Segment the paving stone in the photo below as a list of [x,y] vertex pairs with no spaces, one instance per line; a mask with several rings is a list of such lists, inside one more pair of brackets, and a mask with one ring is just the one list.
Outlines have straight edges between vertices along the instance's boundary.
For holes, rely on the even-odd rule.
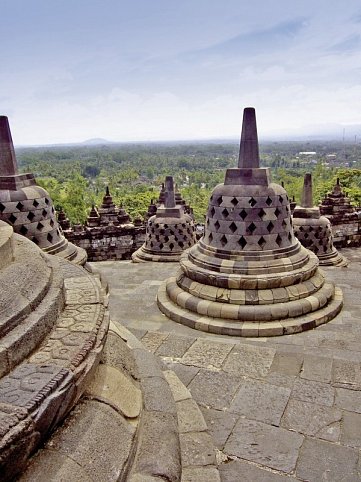
[[182,472],[181,482],[220,482],[220,476],[218,471],[216,467],[210,466],[205,467],[196,467],[184,468]]
[[329,383],[332,377],[332,359],[328,358],[309,355],[306,355],[304,361],[303,365],[303,369],[300,376],[305,379],[322,382]]
[[169,335],[165,334],[156,332],[147,332],[142,338],[141,340],[143,344],[151,353],[155,353],[155,352],[166,338]]
[[260,422],[240,418],[225,445],[224,452],[229,455],[233,455],[286,473],[292,472],[296,466],[299,450],[304,438],[300,435],[289,431],[282,428],[270,426]]
[[361,413],[361,391],[349,390],[342,388],[335,388],[335,406],[336,406],[342,409],[354,412]]
[[158,377],[151,377],[141,380],[141,387],[143,398],[143,403],[145,410],[152,411],[175,414],[175,403],[169,386],[165,378],[156,376]]
[[173,397],[176,403],[177,402],[183,400],[189,399],[191,398],[191,394],[189,391],[172,370],[167,370],[163,372],[163,373],[170,387],[172,394]]
[[290,389],[276,386],[253,380],[243,382],[234,399],[229,409],[231,412],[235,412],[248,418],[278,426],[288,401],[291,391]]
[[300,379],[296,379],[294,385],[291,397],[302,401],[315,403],[321,405],[332,406],[334,402],[334,389],[329,385],[324,383]]
[[314,482],[322,481],[333,482],[356,482],[361,480],[361,478],[357,470],[357,466],[359,455],[358,451],[354,449],[333,444],[329,442],[321,441],[313,439],[306,439],[302,447],[296,469],[296,476],[304,480]]
[[295,379],[296,377],[294,376],[282,374],[275,372],[269,372],[269,374],[263,380],[273,385],[279,386],[292,389],[294,384]]
[[271,367],[270,371],[293,376],[291,375],[297,376],[300,372],[302,367],[303,361],[303,357],[301,354],[289,352],[290,353],[284,352],[277,352],[274,357]]
[[219,468],[222,482],[291,482],[297,480],[293,477],[273,473],[269,470],[261,468],[253,464],[251,464],[241,460],[237,460],[222,464]]
[[176,362],[169,361],[168,359],[164,359],[165,365],[166,365],[168,369],[172,370],[186,387],[188,386],[198,372],[200,368],[187,365],[184,365],[180,363]]
[[189,399],[187,400],[179,401],[176,405],[177,411],[179,431],[180,433],[195,432],[199,432],[207,430],[207,426],[204,420],[202,413],[193,399]]
[[237,376],[245,376],[253,378],[262,378],[266,376],[270,370],[275,353],[276,353],[274,349],[249,345],[237,345],[228,356],[224,364],[223,369],[224,371]]
[[357,413],[345,412],[343,414],[343,420],[341,432],[341,443],[348,446],[356,447],[361,448],[361,414]]
[[189,386],[192,395],[199,405],[221,410],[229,407],[235,393],[240,385],[241,381],[240,377],[235,377],[223,372],[212,371],[201,369],[193,379]]
[[357,390],[361,390],[361,366],[360,362],[354,362],[347,360],[335,359],[333,360],[332,375],[332,381],[334,386],[356,389]]
[[191,433],[179,434],[182,458],[182,467],[214,465],[216,461],[214,447],[210,435],[205,432],[193,432]]
[[203,408],[201,407],[202,412],[208,427],[208,430],[212,438],[218,449],[222,450],[235,424],[240,415],[226,411]]
[[281,426],[296,432],[334,442],[338,442],[340,435],[340,423],[342,416],[341,410],[314,404],[297,400],[290,400],[282,418]]
[[182,363],[195,366],[202,368],[220,368],[223,362],[234,345],[217,342],[209,342],[198,338],[185,354],[182,359]]
[[171,333],[162,343],[157,350],[156,353],[159,356],[163,356],[175,358],[181,358],[194,342],[196,338],[175,335]]

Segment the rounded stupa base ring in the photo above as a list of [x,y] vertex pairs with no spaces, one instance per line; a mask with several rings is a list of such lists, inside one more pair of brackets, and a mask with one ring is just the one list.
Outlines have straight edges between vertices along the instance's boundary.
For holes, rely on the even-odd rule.
[[131,257],[132,261],[136,263],[147,262],[179,262],[183,252],[171,252],[161,251],[157,252],[148,250],[142,245],[138,250],[133,253]]
[[320,266],[333,266],[344,267],[348,266],[349,262],[348,259],[343,256],[335,249],[330,253],[327,253],[323,255],[318,255]]
[[[215,315],[217,307],[221,312],[224,305],[228,310],[230,305],[204,300],[200,300],[204,314],[199,313],[183,307],[178,303],[189,294],[184,292],[177,295],[177,304],[170,298],[167,292],[167,284],[176,282],[176,278],[171,278],[160,286],[157,297],[158,307],[166,316],[176,322],[198,330],[216,334],[247,337],[278,336],[297,333],[312,329],[333,319],[341,310],[343,303],[342,291],[330,283],[324,283],[324,289],[331,295],[323,307],[317,307],[319,300],[313,296],[304,299],[305,303],[299,300],[298,304],[301,311],[299,317],[295,311],[295,316],[287,316],[281,319],[275,319],[271,321],[255,319],[229,319],[207,315],[209,308]],[[303,308],[312,300],[316,311],[303,314]],[[243,305],[249,308],[249,315],[255,318],[255,307],[251,305]],[[264,314],[271,310],[271,306],[263,305],[262,310]],[[286,303],[282,303],[283,307],[279,306],[280,312],[285,314]],[[277,304],[272,306],[277,310]],[[327,298],[326,293],[322,296]],[[222,305],[216,307],[213,305]]]

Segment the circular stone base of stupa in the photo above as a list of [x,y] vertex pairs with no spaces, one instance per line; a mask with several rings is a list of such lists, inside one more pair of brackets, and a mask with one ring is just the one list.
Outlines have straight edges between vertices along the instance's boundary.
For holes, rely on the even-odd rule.
[[[330,283],[325,283],[321,299],[311,296],[299,301],[295,301],[292,306],[287,307],[285,303],[281,306],[273,305],[261,305],[258,311],[254,305],[244,305],[249,314],[249,320],[227,319],[208,315],[209,312],[231,313],[235,316],[239,309],[237,305],[219,303],[212,301],[197,298],[181,290],[177,285],[177,279],[174,277],[169,279],[160,286],[157,297],[158,307],[166,316],[176,322],[198,330],[216,334],[247,337],[279,336],[297,333],[315,328],[333,319],[341,310],[343,303],[342,291]],[[282,319],[270,321],[258,319],[264,315],[278,309],[282,309],[285,316],[289,307],[294,315]],[[193,303],[198,305],[199,312],[191,311],[184,307]],[[317,311],[302,314],[308,304],[312,304]],[[328,301],[321,309],[320,306],[322,301]],[[176,297],[177,304],[173,301]]]
[[183,252],[177,253],[167,252],[159,253],[157,254],[149,250],[148,250],[143,246],[136,251],[132,254],[132,261],[137,263],[146,262],[179,262]]

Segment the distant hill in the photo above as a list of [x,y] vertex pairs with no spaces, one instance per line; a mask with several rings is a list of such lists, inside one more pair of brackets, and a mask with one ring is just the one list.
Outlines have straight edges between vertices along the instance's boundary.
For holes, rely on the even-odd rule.
[[114,142],[101,138],[93,138],[86,140],[81,143],[81,144],[86,145],[92,145],[107,144],[111,144]]

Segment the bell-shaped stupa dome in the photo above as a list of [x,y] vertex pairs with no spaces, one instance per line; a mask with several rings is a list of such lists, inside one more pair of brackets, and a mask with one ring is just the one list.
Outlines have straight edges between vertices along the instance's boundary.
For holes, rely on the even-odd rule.
[[347,266],[348,262],[336,249],[333,244],[333,239],[331,223],[325,216],[321,216],[319,207],[313,206],[312,185],[312,175],[308,172],[304,178],[304,182],[301,202],[301,206],[296,206],[293,212],[293,224],[295,234],[303,246],[309,249],[318,256],[320,266]]
[[194,245],[196,239],[194,222],[190,215],[185,212],[183,206],[175,202],[174,182],[172,176],[167,176],[164,187],[162,190],[163,204],[158,207],[156,214],[150,217],[147,222],[145,243],[132,255],[133,262],[156,261],[179,261],[182,254],[185,250]]
[[26,236],[41,248],[45,253],[57,255],[76,264],[84,264],[87,258],[85,250],[69,243],[63,234],[62,229],[57,220],[52,200],[47,191],[41,187],[37,185],[33,173],[19,174],[9,125],[7,116],[0,116],[0,220],[4,221],[11,225],[16,233]]
[[207,212],[204,237],[181,258],[180,269],[175,277],[169,278],[160,288],[158,295],[158,304],[162,312],[173,320],[204,331],[239,336],[267,336],[294,333],[315,327],[330,320],[339,312],[342,306],[342,294],[331,282],[327,282],[318,268],[318,259],[313,253],[303,247],[294,235],[292,224],[289,199],[284,187],[271,182],[269,168],[260,168],[258,141],[254,108],[246,108],[244,112],[238,168],[227,169],[224,184],[217,185],[211,196]]

